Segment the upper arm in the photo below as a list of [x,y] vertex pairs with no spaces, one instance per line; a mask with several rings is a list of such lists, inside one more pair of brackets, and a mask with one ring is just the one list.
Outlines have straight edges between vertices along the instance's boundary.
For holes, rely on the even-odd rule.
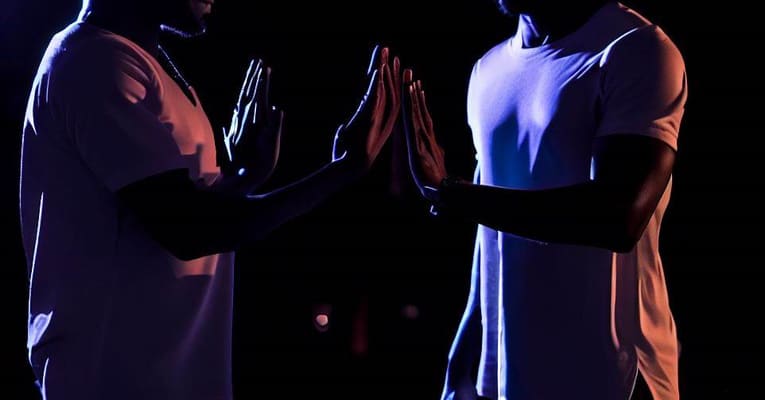
[[600,120],[596,133],[593,148],[593,181],[605,190],[607,205],[613,205],[618,220],[623,222],[624,232],[629,242],[637,242],[666,188],[672,173],[679,132],[687,98],[687,84],[684,61],[679,51],[667,36],[656,26],[646,26],[631,31],[612,44],[605,53],[601,62]]
[[602,70],[600,92],[600,122],[596,133],[597,137],[625,134],[633,134],[651,137],[664,142],[673,149],[677,149],[677,139],[687,97],[687,84],[684,61],[679,51],[671,41],[657,26],[647,26],[627,33],[608,48],[601,61]]
[[200,223],[204,222],[207,209],[200,206],[199,191],[190,180],[187,169],[176,169],[156,174],[128,184],[116,191],[116,195],[121,205],[136,217],[149,234],[167,250],[180,259],[193,259],[198,254],[191,254],[194,249],[196,240],[200,237],[199,230]]
[[622,240],[622,250],[629,250],[640,238],[649,220],[666,189],[672,173],[676,153],[666,142],[646,136],[628,134],[614,135],[596,139],[593,151],[592,168],[593,181],[599,189],[601,198],[616,220],[621,221],[620,229],[616,232]]
[[116,194],[122,206],[135,215],[150,235],[167,250],[179,259],[188,260],[200,257],[234,250],[258,231],[253,223],[254,213],[251,200],[233,193],[213,192],[194,183],[189,176],[187,169],[175,169],[159,173],[129,184],[119,189]]
[[153,70],[141,56],[118,44],[96,42],[76,50],[56,74],[56,101],[66,127],[67,137],[85,164],[99,181],[111,191],[115,191],[131,183],[167,170],[185,168],[187,164],[172,134],[172,127],[161,119],[161,93]]

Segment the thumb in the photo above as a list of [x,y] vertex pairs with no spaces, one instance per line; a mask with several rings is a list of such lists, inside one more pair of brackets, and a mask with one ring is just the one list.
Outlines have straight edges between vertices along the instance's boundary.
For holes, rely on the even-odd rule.
[[379,83],[378,75],[380,70],[375,69],[370,76],[368,86],[357,109],[354,114],[345,125],[346,127],[350,127],[358,120],[366,121],[370,119],[374,108],[369,104],[374,102],[374,99],[370,99],[376,91]]
[[340,124],[336,130],[333,141],[332,154],[333,161],[343,158],[347,152],[343,143],[343,137],[342,133],[345,129],[345,124]]

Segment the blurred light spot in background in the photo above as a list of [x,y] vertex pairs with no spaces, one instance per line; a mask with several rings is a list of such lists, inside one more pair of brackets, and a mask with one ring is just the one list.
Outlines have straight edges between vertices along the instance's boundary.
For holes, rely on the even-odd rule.
[[313,322],[314,327],[320,332],[325,332],[329,329],[330,325],[331,305],[327,304],[318,304],[314,305],[312,314]]
[[368,333],[368,298],[364,295],[360,300],[357,310],[353,317],[351,335],[351,349],[353,354],[358,357],[367,357],[369,348]]
[[402,309],[402,313],[403,317],[412,320],[414,320],[418,318],[420,312],[418,307],[414,305],[410,304],[409,305],[405,305]]
[[316,324],[320,327],[327,327],[329,323],[329,316],[325,314],[319,314],[315,316],[315,320]]

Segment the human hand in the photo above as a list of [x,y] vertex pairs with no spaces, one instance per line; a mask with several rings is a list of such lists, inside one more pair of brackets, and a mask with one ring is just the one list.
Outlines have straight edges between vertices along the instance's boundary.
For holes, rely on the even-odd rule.
[[442,400],[487,400],[487,398],[478,395],[475,385],[471,378],[464,377],[456,382],[452,381],[448,376],[442,395]]
[[278,161],[284,117],[284,112],[271,104],[270,95],[271,68],[266,66],[263,61],[253,59],[250,63],[241,88],[239,97],[233,113],[229,130],[224,129],[224,143],[233,173],[245,179],[248,187],[256,187],[266,181],[272,174]]
[[390,59],[390,52],[387,47],[380,50],[379,46],[374,49],[367,75],[370,83],[355,113],[348,121],[337,128],[333,143],[332,160],[348,159],[354,167],[362,171],[368,170],[371,166],[395,128],[400,110],[400,60],[395,56],[391,66]]
[[446,171],[444,151],[437,142],[432,119],[428,109],[425,94],[422,85],[422,81],[413,81],[413,73],[412,69],[406,69],[404,73],[403,102],[402,106],[403,112],[403,122],[408,152],[410,173],[422,196],[431,201],[437,201],[437,189],[448,175]]

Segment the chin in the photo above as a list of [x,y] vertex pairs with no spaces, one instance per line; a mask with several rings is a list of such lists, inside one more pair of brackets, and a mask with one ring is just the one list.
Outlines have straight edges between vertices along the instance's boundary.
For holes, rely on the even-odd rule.
[[199,36],[205,33],[207,29],[205,20],[211,11],[212,0],[187,0],[170,3],[179,5],[165,15],[171,16],[160,26],[162,30],[183,38],[191,38]]

